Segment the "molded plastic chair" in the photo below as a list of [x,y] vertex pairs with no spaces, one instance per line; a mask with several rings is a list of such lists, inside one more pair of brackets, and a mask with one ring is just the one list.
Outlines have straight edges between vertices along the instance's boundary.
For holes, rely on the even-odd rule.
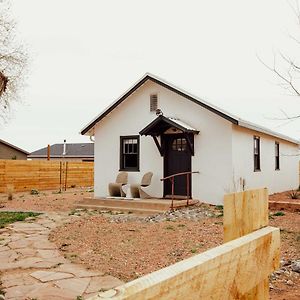
[[141,199],[151,198],[151,196],[143,190],[147,187],[150,186],[153,173],[151,172],[146,172],[143,177],[140,184],[131,184],[130,186],[131,196],[134,198],[143,198]]
[[122,187],[128,183],[128,173],[126,172],[121,172],[117,175],[116,182],[114,183],[109,183],[108,187],[109,191],[109,195],[113,197],[126,197],[126,195]]

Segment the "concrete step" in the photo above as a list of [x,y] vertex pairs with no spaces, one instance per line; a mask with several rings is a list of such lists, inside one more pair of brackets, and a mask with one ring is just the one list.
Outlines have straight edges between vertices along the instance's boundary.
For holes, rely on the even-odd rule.
[[146,215],[154,215],[166,211],[164,210],[160,210],[141,208],[123,207],[113,206],[109,206],[93,205],[77,203],[75,206],[77,208],[87,209],[91,209],[103,211],[116,211],[129,212],[137,214]]
[[152,202],[145,201],[141,200],[133,200],[105,199],[97,199],[85,198],[79,203],[82,204],[93,205],[109,207],[123,207],[138,208],[145,209],[164,210],[168,210],[170,207],[170,201],[166,201],[166,203]]
[[[86,205],[90,205],[110,207],[121,207],[132,208],[149,209],[162,211],[166,211],[170,209],[171,204],[171,200],[157,199],[134,199],[130,200],[122,199],[105,199],[89,198],[85,198],[78,204]],[[181,207],[186,205],[186,200],[174,200],[174,208]],[[190,205],[197,203],[199,201],[193,200],[189,200]]]

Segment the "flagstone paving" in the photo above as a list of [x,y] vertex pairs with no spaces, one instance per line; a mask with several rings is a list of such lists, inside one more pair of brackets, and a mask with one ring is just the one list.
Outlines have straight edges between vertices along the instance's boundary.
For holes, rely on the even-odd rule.
[[34,220],[13,223],[0,231],[0,278],[5,294],[5,300],[26,300],[30,299],[45,300],[57,300],[55,299],[76,300],[77,296],[81,296],[85,299],[95,295],[100,291],[107,290],[124,283],[113,276],[107,275],[100,271],[87,270],[84,266],[72,263],[61,255],[55,244],[48,240],[48,236],[51,230],[56,227],[77,217],[75,216],[69,216],[65,213],[47,213],[39,216]]

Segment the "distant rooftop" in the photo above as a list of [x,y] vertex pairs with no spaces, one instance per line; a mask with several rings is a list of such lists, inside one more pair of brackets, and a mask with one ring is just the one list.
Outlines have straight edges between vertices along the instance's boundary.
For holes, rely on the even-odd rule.
[[[54,144],[50,146],[50,157],[53,158],[60,158],[64,157],[69,158],[93,158],[94,156],[94,143],[67,143],[66,146],[66,154],[67,155],[63,156],[63,150],[64,144]],[[29,154],[27,158],[46,158],[47,156],[47,147],[44,147]]]
[[28,152],[27,151],[20,148],[5,141],[1,139],[0,138],[0,143],[1,143],[9,147],[19,151],[27,155],[30,153]]

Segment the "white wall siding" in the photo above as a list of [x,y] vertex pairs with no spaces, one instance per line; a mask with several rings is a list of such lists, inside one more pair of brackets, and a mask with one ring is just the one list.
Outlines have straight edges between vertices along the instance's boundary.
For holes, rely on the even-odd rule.
[[[195,136],[195,154],[192,158],[192,170],[201,173],[193,175],[192,188],[193,199],[199,199],[209,203],[217,204],[222,203],[223,195],[230,188],[228,180],[231,176],[232,166],[232,127],[230,122],[205,109],[175,93],[152,82],[148,81],[133,94],[96,125],[95,130],[95,197],[102,197],[107,195],[107,186],[109,182],[114,182],[116,176],[119,171],[120,143],[120,136],[133,135],[138,135],[139,131],[156,118],[156,114],[150,111],[149,95],[153,93],[158,93],[158,106],[163,112],[166,117],[176,117],[198,130],[200,134]],[[140,172],[129,172],[129,183],[140,182],[142,176],[145,172],[152,171],[154,175],[149,193],[156,197],[163,197],[163,186],[160,180],[163,176],[163,160],[152,138],[141,136],[140,141]]]
[[[299,178],[298,163],[299,159],[298,152],[298,146],[292,143],[258,132],[233,125],[233,172],[235,180],[235,188],[233,185],[232,189],[241,190],[240,178],[245,179],[246,183],[246,188],[254,188],[267,187],[270,193],[280,192],[292,189],[298,188],[299,184]],[[261,171],[254,172],[253,136],[260,136],[260,165]],[[279,142],[280,148],[280,170],[275,170],[275,142]]]

